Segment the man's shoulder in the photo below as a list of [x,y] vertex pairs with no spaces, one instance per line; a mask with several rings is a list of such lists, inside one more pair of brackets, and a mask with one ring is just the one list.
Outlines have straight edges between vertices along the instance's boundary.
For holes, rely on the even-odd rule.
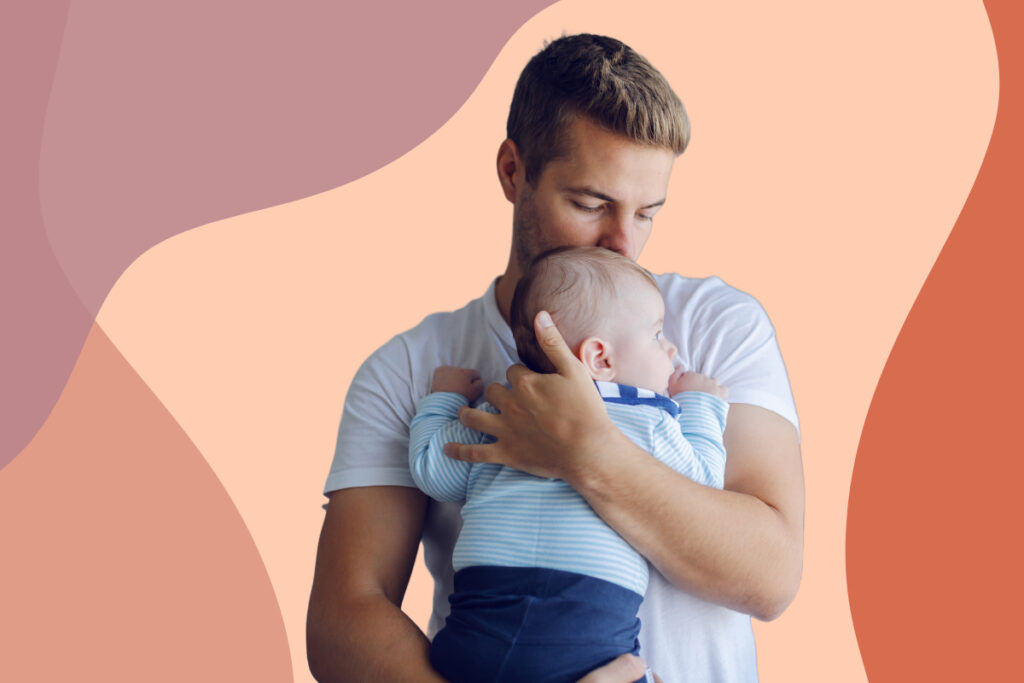
[[698,278],[686,277],[675,273],[654,274],[656,282],[667,304],[692,308],[707,306],[745,304],[760,307],[757,299],[748,293],[728,284],[717,276]]
[[435,312],[426,316],[416,325],[397,334],[380,347],[365,362],[392,361],[397,357],[428,354],[432,349],[449,344],[451,340],[460,338],[473,328],[477,328],[486,320],[482,296],[455,310]]
[[718,336],[726,331],[761,329],[770,330],[772,326],[766,311],[754,296],[728,284],[716,276],[701,278],[687,278],[674,273],[654,275],[666,305],[666,328],[671,329],[678,324],[689,334]]
[[468,326],[477,326],[484,322],[486,317],[483,296],[470,301],[460,308],[455,310],[435,312],[426,316],[415,326],[400,333],[396,336],[411,342],[418,342],[426,340],[453,336],[457,335]]

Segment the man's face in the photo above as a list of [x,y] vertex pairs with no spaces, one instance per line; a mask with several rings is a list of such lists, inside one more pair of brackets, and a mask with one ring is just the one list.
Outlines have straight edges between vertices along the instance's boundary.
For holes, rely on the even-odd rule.
[[665,201],[668,183],[675,156],[671,150],[637,144],[627,138],[611,133],[583,118],[576,117],[567,129],[569,151],[565,157],[548,162],[533,187],[526,183],[523,168],[518,169],[514,214],[513,249],[521,272],[540,253],[557,246],[599,246],[615,251],[635,260],[649,237],[654,216]]

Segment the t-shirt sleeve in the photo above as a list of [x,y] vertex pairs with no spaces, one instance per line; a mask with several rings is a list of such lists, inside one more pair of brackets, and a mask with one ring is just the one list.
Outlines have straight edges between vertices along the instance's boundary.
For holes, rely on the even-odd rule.
[[788,377],[776,337],[775,330],[765,310],[755,298],[726,284],[717,278],[707,278],[691,293],[679,319],[680,353],[687,368],[713,377],[729,390],[729,402],[757,405],[777,413],[792,423],[799,433],[799,423]]
[[414,414],[416,397],[412,385],[413,380],[409,352],[402,337],[395,337],[371,355],[357,371],[347,392],[333,459],[324,490],[325,494],[344,488],[389,485],[415,487],[409,468],[409,425]]

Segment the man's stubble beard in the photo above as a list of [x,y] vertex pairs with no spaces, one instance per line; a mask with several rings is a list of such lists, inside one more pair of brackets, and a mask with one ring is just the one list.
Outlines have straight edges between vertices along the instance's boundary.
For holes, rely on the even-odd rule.
[[538,225],[537,217],[532,190],[528,187],[524,187],[523,196],[514,213],[513,228],[513,253],[520,274],[524,274],[534,259],[542,253],[559,245],[549,244],[542,237],[542,232]]

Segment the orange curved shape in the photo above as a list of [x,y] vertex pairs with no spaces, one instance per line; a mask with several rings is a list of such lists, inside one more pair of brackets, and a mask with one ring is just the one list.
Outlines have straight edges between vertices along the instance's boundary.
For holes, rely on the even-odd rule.
[[1000,93],[997,117],[988,152],[966,205],[904,325],[881,379],[862,435],[851,488],[847,534],[847,565],[850,606],[866,671],[871,681],[1006,680],[1019,677],[1019,613],[1024,604],[1020,542],[1020,488],[1024,473],[1019,428],[1020,388],[1024,381],[1024,327],[1020,320],[1024,275],[1019,262],[1024,251],[1024,213],[1019,200],[1024,139],[1020,123],[1024,118],[1024,8],[1014,1],[986,1],[999,59]]

